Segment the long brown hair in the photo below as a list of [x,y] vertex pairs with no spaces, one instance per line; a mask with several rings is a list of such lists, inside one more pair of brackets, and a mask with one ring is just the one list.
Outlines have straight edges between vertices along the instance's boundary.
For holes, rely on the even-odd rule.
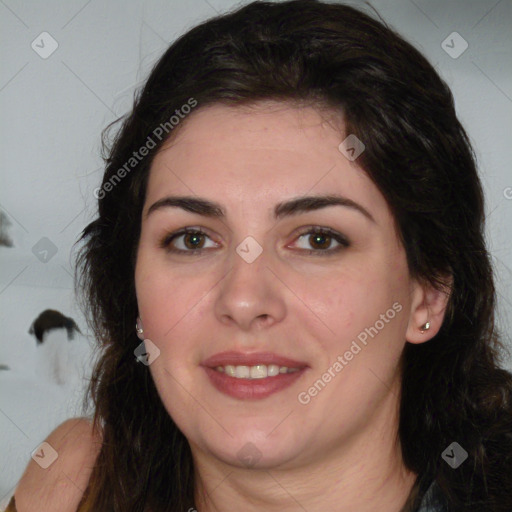
[[[113,141],[108,140],[109,128],[104,134],[106,168],[98,198],[98,217],[82,231],[76,283],[101,352],[88,389],[94,403],[94,423],[104,440],[80,510],[109,511],[184,511],[194,506],[194,472],[189,444],[165,409],[146,366],[135,363],[134,350],[140,342],[134,328],[138,311],[134,283],[135,259],[148,174],[154,154],[181,124],[159,140],[154,131],[193,97],[197,110],[208,104],[242,105],[266,99],[311,102],[342,114],[347,133],[354,134],[367,145],[358,162],[384,196],[393,212],[406,253],[410,274],[441,289],[444,275],[453,275],[453,286],[444,323],[436,336],[426,344],[406,344],[403,354],[399,438],[406,466],[421,477],[410,496],[416,504],[428,482],[436,480],[453,510],[504,512],[512,509],[512,375],[499,367],[501,345],[494,322],[496,297],[491,262],[484,242],[484,199],[471,144],[457,117],[451,91],[429,62],[410,44],[382,21],[349,6],[310,0],[295,0],[276,3],[255,2],[200,24],[175,41],[156,64],[142,89],[136,95],[132,112],[119,120],[123,122]],[[441,454],[454,440],[468,452],[468,460],[455,470],[441,459]],[[150,136],[155,143],[148,156],[125,167],[135,151],[146,144]]]

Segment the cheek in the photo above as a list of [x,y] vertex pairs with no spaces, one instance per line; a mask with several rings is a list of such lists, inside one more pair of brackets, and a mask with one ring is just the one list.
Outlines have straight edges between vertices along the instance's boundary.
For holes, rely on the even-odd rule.
[[184,339],[192,338],[196,327],[200,328],[205,307],[208,302],[206,295],[209,289],[214,286],[214,282],[199,276],[186,275],[155,260],[151,261],[140,258],[140,265],[136,270],[136,288],[139,313],[143,321],[145,336],[155,343],[164,355],[176,362],[183,361],[190,356],[190,344],[184,343]]
[[139,312],[143,321],[144,329],[148,336],[162,340],[172,327],[185,312],[187,301],[187,289],[179,286],[179,283],[165,275],[154,272],[138,284],[137,289],[137,296]]
[[162,263],[143,250],[139,250],[135,274],[135,282],[137,301],[139,313],[142,319],[146,337],[156,340],[161,339],[166,324],[168,330],[176,312],[176,306],[182,304],[179,294],[180,290],[173,281],[172,274],[162,267]]
[[403,322],[403,313],[408,283],[406,276],[401,274],[401,263],[394,263],[388,267],[381,263],[357,269],[352,266],[351,271],[336,276],[321,286],[305,283],[302,291],[305,303],[323,323],[326,336],[318,337],[325,349],[331,355],[349,347],[353,340],[361,339],[366,340],[381,339],[379,350],[393,343],[398,344]]
[[351,271],[333,275],[321,285],[308,282],[304,283],[303,296],[307,297],[304,302],[313,307],[317,313],[322,317],[331,328],[349,327],[358,324],[371,313],[372,309],[382,302],[386,294],[383,288],[382,276],[376,276],[370,271],[351,269]]

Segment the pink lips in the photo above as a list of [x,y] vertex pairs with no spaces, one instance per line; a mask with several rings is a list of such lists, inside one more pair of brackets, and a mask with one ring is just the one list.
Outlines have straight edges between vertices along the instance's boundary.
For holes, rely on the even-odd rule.
[[[297,379],[301,378],[308,367],[306,363],[294,360],[271,353],[260,353],[246,354],[231,351],[217,354],[205,360],[202,365],[212,385],[219,391],[233,398],[240,399],[263,399],[292,385]],[[280,374],[276,376],[257,379],[234,378],[216,370],[215,367],[228,365],[239,366],[254,366],[258,364],[285,366],[289,368],[299,368],[298,372]]]

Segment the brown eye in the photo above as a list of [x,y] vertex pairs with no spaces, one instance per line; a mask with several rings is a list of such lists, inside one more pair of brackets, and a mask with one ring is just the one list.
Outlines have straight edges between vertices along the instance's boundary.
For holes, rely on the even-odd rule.
[[332,238],[330,235],[326,234],[320,234],[316,233],[312,235],[310,235],[310,239],[309,241],[313,246],[314,247],[318,249],[327,249],[329,248],[331,244]]
[[197,233],[185,233],[183,238],[184,244],[188,249],[194,250],[202,248],[204,244],[204,240],[201,239],[204,235]]
[[[341,250],[350,246],[348,239],[339,233],[328,228],[313,227],[309,227],[309,229],[301,234],[297,239],[305,238],[308,245],[314,249],[303,248],[308,254],[321,255],[330,255],[338,252]],[[333,248],[331,247],[333,242],[339,244]]]
[[198,229],[187,228],[163,237],[165,238],[159,244],[161,248],[164,248],[171,252],[179,253],[186,254],[184,253],[196,254],[200,253],[204,248],[205,244],[205,238],[209,238],[207,234]]

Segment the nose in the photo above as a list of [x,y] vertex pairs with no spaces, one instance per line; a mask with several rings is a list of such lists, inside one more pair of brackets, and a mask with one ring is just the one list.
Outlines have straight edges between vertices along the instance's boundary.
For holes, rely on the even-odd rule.
[[286,313],[285,295],[286,287],[278,277],[273,267],[270,254],[264,250],[253,262],[249,263],[235,251],[231,260],[232,265],[224,279],[220,282],[218,294],[215,304],[215,314],[219,321],[224,325],[235,327],[246,332],[267,328],[282,321]]

